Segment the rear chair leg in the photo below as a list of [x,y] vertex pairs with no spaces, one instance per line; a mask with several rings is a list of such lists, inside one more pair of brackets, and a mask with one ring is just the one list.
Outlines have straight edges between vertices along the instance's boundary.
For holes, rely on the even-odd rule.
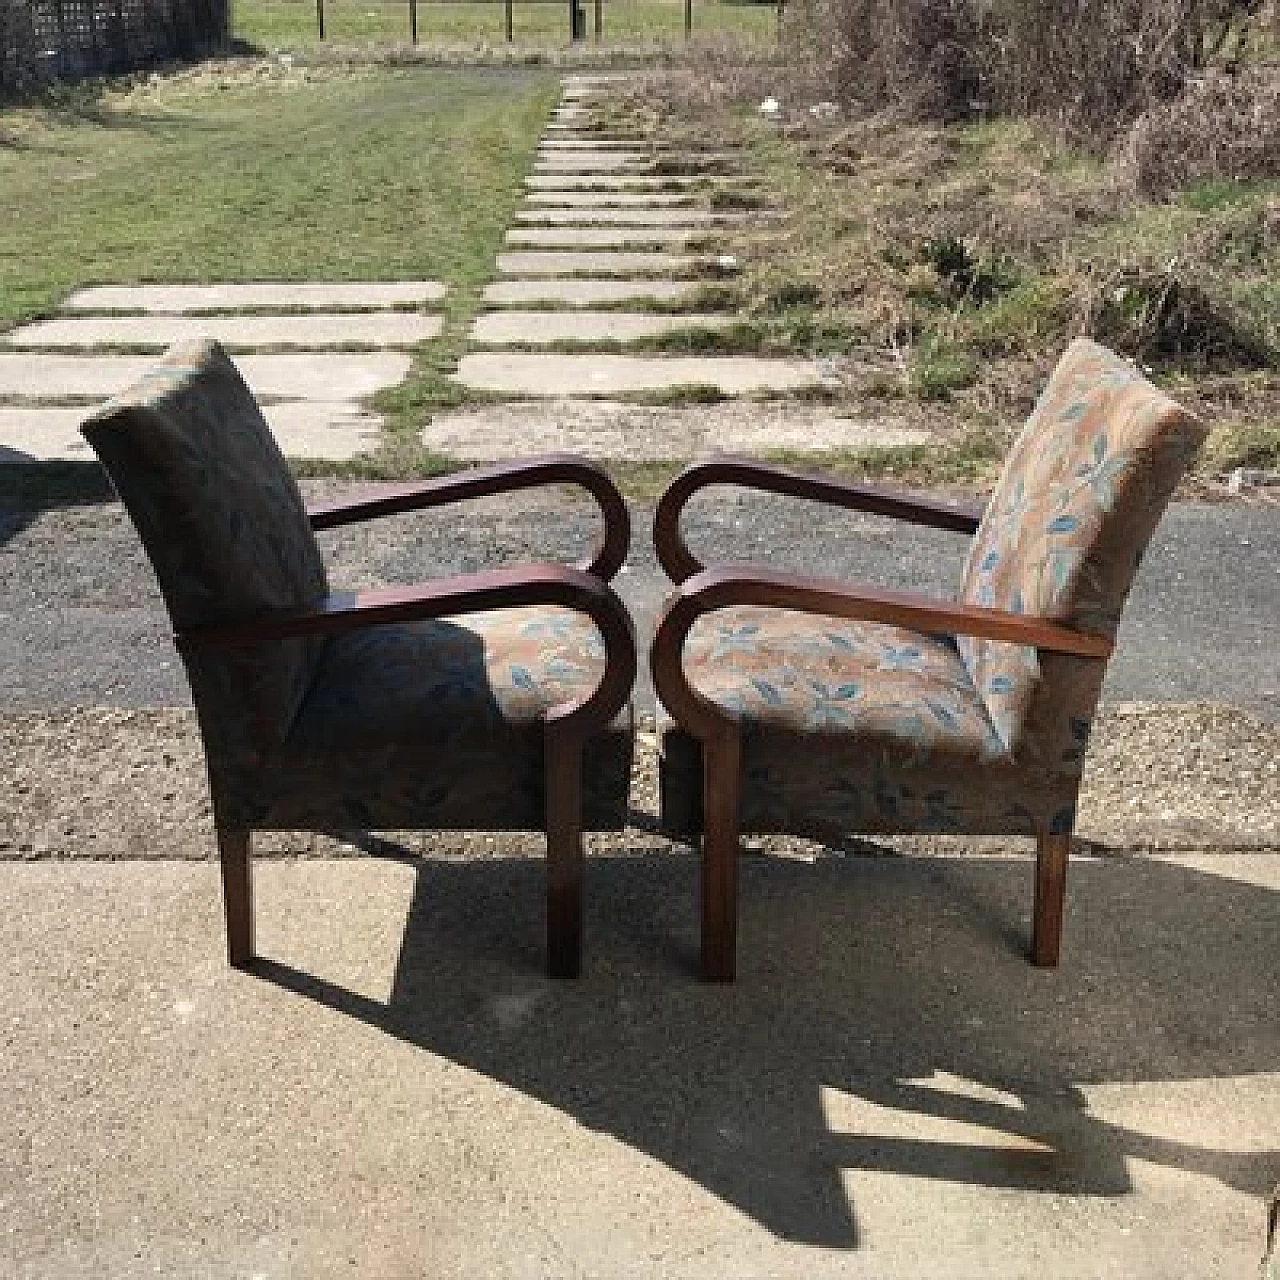
[[720,742],[704,742],[704,827],[701,876],[701,975],[707,981],[732,982],[736,974],[736,943],[738,907],[739,809],[741,748],[737,733]]
[[547,970],[550,977],[575,978],[580,974],[582,945],[583,850],[582,845],[582,749],[580,744],[557,740],[548,732],[545,755],[545,820],[547,844]]
[[251,832],[247,829],[219,827],[217,831],[226,919],[229,964],[235,968],[246,969],[254,958],[254,924],[251,859]]
[[1042,832],[1037,836],[1037,850],[1031,960],[1034,967],[1055,968],[1059,962],[1065,891],[1065,880],[1071,836],[1069,832],[1054,834]]

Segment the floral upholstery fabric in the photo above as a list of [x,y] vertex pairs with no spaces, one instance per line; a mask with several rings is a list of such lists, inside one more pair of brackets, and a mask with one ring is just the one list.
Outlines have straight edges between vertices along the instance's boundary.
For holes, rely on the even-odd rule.
[[[1074,341],[1055,370],[1011,452],[970,550],[960,594],[963,601],[1016,613],[1067,621],[1086,631],[1114,637],[1139,561],[1176,485],[1205,437],[1206,427],[1146,380],[1134,366],[1090,340]],[[1104,664],[1050,655],[1004,643],[961,636],[958,647],[1002,739],[1019,759],[1046,767],[1081,767],[1080,741],[1094,713]]]
[[[743,746],[741,817],[744,829],[803,833],[925,831],[1013,834],[1071,830],[1085,751],[1106,663],[962,636],[952,640],[780,610],[737,608],[701,618],[687,638],[683,664],[693,686],[740,720]],[[1079,340],[1067,350],[1015,445],[970,549],[960,594],[966,602],[1022,614],[1065,620],[1085,630],[1113,636],[1141,554],[1206,429],[1124,361],[1091,341]],[[702,783],[700,744],[670,722],[661,729],[663,825],[680,834],[699,828]]]
[[[950,640],[892,627],[769,608],[736,607],[700,618],[686,640],[683,665],[694,688],[737,716],[742,729],[743,770],[742,819],[746,829],[823,833],[836,831],[959,830],[974,824],[997,832],[1030,830],[1033,820],[1020,775],[989,718],[955,646]],[[700,744],[669,721],[662,726],[662,811],[668,829],[683,833],[697,828],[701,786]],[[1034,798],[1039,808],[1057,812],[1071,804],[1072,788],[1055,786]]]
[[[289,736],[272,758],[255,791],[252,810],[237,816],[248,826],[285,827],[337,824],[351,827],[536,828],[543,823],[543,715],[555,705],[588,697],[602,678],[606,657],[600,635],[588,616],[551,606],[497,610],[446,619],[371,628],[334,637]],[[592,740],[584,761],[585,825],[619,828],[625,818],[632,735],[624,719]]]
[[[251,392],[221,348],[211,342],[188,342],[173,347],[147,376],[88,419],[81,430],[103,463],[146,548],[175,627],[244,619],[308,607],[329,593],[326,575],[299,491]],[[324,641],[297,639],[249,653],[202,656],[187,664],[199,708],[216,702],[221,710],[203,723],[230,748],[278,740],[286,732],[311,680]]]
[[[543,823],[541,715],[551,706],[583,698],[597,686],[605,664],[601,639],[589,617],[549,607],[493,611],[457,619],[364,629],[331,638],[289,640],[248,649],[184,652],[206,751],[216,822],[227,827],[347,830],[401,827],[539,828]],[[146,547],[175,627],[252,618],[307,608],[330,593],[326,574],[300,493],[250,391],[217,343],[199,342],[175,346],[146,378],[88,419],[81,430],[102,460]],[[625,818],[631,754],[630,721],[622,720],[589,743],[584,762],[584,825],[617,828]]]
[[856,733],[866,752],[914,766],[946,758],[972,762],[1006,755],[955,647],[949,642],[898,628],[759,607],[736,607],[701,618],[686,640],[683,664],[697,690],[738,715],[746,735],[775,731],[816,737]]

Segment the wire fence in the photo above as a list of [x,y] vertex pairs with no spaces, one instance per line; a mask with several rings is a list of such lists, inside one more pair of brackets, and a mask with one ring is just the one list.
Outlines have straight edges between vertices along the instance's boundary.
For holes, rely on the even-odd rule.
[[197,59],[226,47],[230,38],[230,0],[0,0],[0,94],[24,91],[52,80],[120,73],[162,61]]
[[602,40],[614,45],[644,45],[692,35],[723,36],[759,43],[777,40],[779,0],[488,0],[236,0],[235,37],[261,49],[303,48],[323,42],[344,45],[385,45],[409,43],[510,43],[532,47],[560,46],[575,40]]

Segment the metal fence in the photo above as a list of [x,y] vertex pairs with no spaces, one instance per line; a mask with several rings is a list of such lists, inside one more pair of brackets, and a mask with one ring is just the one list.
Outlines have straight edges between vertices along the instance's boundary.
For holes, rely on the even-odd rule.
[[25,90],[51,80],[119,73],[162,61],[197,59],[224,48],[230,40],[230,0],[0,0],[0,93]]

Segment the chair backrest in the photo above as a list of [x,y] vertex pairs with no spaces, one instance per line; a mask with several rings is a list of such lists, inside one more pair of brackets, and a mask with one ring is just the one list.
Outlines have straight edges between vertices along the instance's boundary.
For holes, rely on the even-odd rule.
[[[1062,357],[1010,454],[971,547],[960,593],[964,602],[1068,622],[1089,632],[1113,636],[1142,554],[1178,482],[1205,437],[1206,427],[1144,378],[1134,366],[1091,340],[1077,339]],[[961,655],[1001,737],[1015,754],[1063,771],[1079,771],[1106,663],[1046,654],[1006,643],[961,637]]]
[[[102,407],[80,428],[106,469],[144,544],[175,627],[246,619],[307,607],[329,592],[325,571],[298,489],[253,396],[233,364],[215,341],[178,343],[142,380]],[[310,681],[323,641],[291,640],[252,650],[186,660],[205,734],[235,742],[245,729],[260,743],[284,736]]]

